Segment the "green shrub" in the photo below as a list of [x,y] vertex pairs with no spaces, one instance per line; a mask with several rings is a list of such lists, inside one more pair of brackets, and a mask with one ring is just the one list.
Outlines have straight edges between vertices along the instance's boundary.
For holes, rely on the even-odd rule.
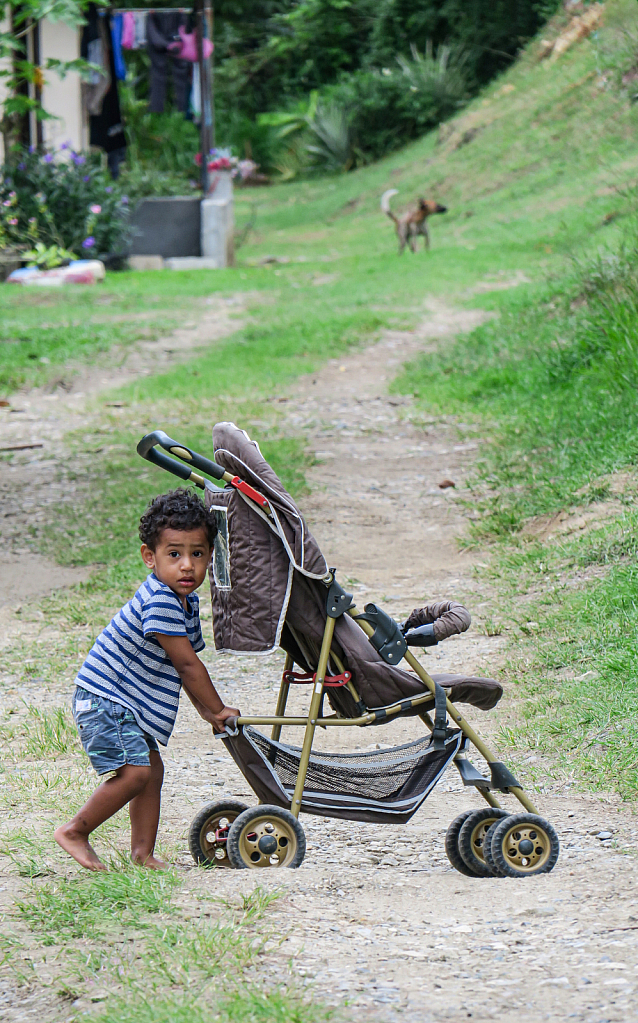
[[46,246],[56,246],[87,257],[120,252],[126,248],[128,220],[128,200],[104,170],[99,155],[75,153],[65,145],[61,149],[69,151],[65,155],[25,150],[13,151],[4,167],[0,167],[0,246],[14,245],[31,249],[38,240]]
[[398,57],[392,66],[378,70],[362,71],[344,78],[340,83],[325,90],[322,95],[326,102],[347,111],[354,151],[362,162],[369,162],[380,157],[409,140],[420,136],[459,109],[469,96],[465,72],[467,57],[461,52],[453,52],[442,46],[435,54],[429,45],[424,55],[412,48],[411,58]]

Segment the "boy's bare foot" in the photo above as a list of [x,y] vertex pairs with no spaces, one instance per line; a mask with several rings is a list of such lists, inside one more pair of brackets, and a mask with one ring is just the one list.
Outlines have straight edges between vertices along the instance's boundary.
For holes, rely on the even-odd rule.
[[85,836],[74,829],[71,824],[65,824],[56,829],[53,836],[60,847],[74,858],[81,866],[93,871],[106,871],[107,867],[101,861]]
[[157,858],[153,855],[149,855],[144,860],[141,856],[136,856],[132,854],[131,857],[132,862],[147,869],[158,870],[169,870],[171,865]]

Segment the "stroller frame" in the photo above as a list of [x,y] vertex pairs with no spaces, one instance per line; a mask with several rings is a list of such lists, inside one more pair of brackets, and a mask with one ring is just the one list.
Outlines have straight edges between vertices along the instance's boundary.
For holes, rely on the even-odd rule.
[[[438,718],[442,705],[442,690],[411,651],[403,645],[403,658],[425,686],[425,693],[380,708],[366,709],[350,677],[331,648],[336,621],[343,613],[351,616],[379,652],[381,647],[373,639],[375,630],[352,602],[352,597],[336,583],[333,568],[323,581],[326,586],[326,620],[315,674],[303,680],[312,683],[312,693],[306,717],[286,715],[286,708],[292,679],[293,657],[287,653],[274,715],[243,715],[228,722],[230,730],[242,726],[271,726],[271,740],[279,741],[283,726],[301,726],[305,728],[296,782],[289,811],[295,819],[299,816],[317,725],[324,727],[365,727],[409,711],[416,712],[434,738],[441,719],[434,721],[426,709],[418,710],[422,704],[438,702]],[[475,787],[495,814],[490,817],[488,809],[473,812],[491,825],[506,816],[494,792],[512,794],[527,813],[508,817],[512,821],[524,818],[543,823],[556,841],[556,851],[551,864],[544,870],[552,870],[558,854],[558,842],[552,827],[537,816],[538,810],[519,782],[482,739],[446,695],[445,710],[464,737],[453,759],[465,787]],[[201,489],[205,489],[207,481],[195,469],[238,490],[264,514],[272,515],[267,498],[242,479],[158,430],[145,436],[136,449],[142,457]],[[330,659],[340,668],[339,684],[345,685],[363,712],[356,717],[320,716],[326,684],[332,681],[327,674]],[[488,763],[490,778],[483,776],[464,755],[468,741]],[[381,612],[399,634],[399,626],[390,617]],[[509,876],[525,876],[529,872],[511,870]],[[454,860],[448,848],[448,856],[455,867],[467,874]],[[482,874],[475,873],[471,876],[490,876],[489,872]],[[502,871],[496,876],[506,876],[508,871]],[[157,447],[171,453],[171,458]]]

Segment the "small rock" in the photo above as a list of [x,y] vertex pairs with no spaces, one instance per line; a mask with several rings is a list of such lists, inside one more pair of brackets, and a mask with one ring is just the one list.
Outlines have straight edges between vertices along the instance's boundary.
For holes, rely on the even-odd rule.
[[595,836],[598,840],[603,841],[611,839],[613,837],[613,833],[609,831],[603,831],[605,830],[597,832]]
[[449,479],[445,479],[439,483],[438,486],[440,489],[455,488],[456,485],[455,482]]

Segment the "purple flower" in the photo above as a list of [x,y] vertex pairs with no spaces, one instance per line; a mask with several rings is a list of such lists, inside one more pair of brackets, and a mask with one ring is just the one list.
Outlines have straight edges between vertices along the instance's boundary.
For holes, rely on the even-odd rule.
[[18,223],[18,218],[13,218],[8,220],[8,224],[12,226],[16,226]]
[[76,153],[72,153],[71,156],[72,160],[76,166],[83,165],[86,161],[85,156]]
[[90,178],[90,175],[85,175],[83,178],[83,182],[85,183],[89,182]]
[[124,195],[121,198],[121,203],[124,205],[128,205],[129,201],[128,196]]
[[4,201],[2,205],[5,207],[10,207],[12,204],[12,200],[10,199],[8,199]]
[[52,163],[53,161],[53,156],[50,154],[46,154],[44,157],[44,162],[48,164]]
[[32,145],[30,145],[28,150],[30,154],[32,154],[36,152],[36,146]]
[[85,249],[91,249],[95,244],[95,240],[93,236],[88,236],[82,243],[82,247]]
[[37,224],[37,220],[35,217],[31,217],[28,222],[31,224]]
[[24,162],[22,162],[18,164],[18,169],[22,171],[24,170],[26,166]]
[[60,151],[65,151],[70,148],[70,142],[64,142],[60,147]]
[[107,194],[111,194],[113,192],[113,188],[112,186],[108,186],[104,189]]
[[91,214],[92,212],[95,216],[101,213],[102,209],[101,205],[97,204],[94,204],[89,207]]

